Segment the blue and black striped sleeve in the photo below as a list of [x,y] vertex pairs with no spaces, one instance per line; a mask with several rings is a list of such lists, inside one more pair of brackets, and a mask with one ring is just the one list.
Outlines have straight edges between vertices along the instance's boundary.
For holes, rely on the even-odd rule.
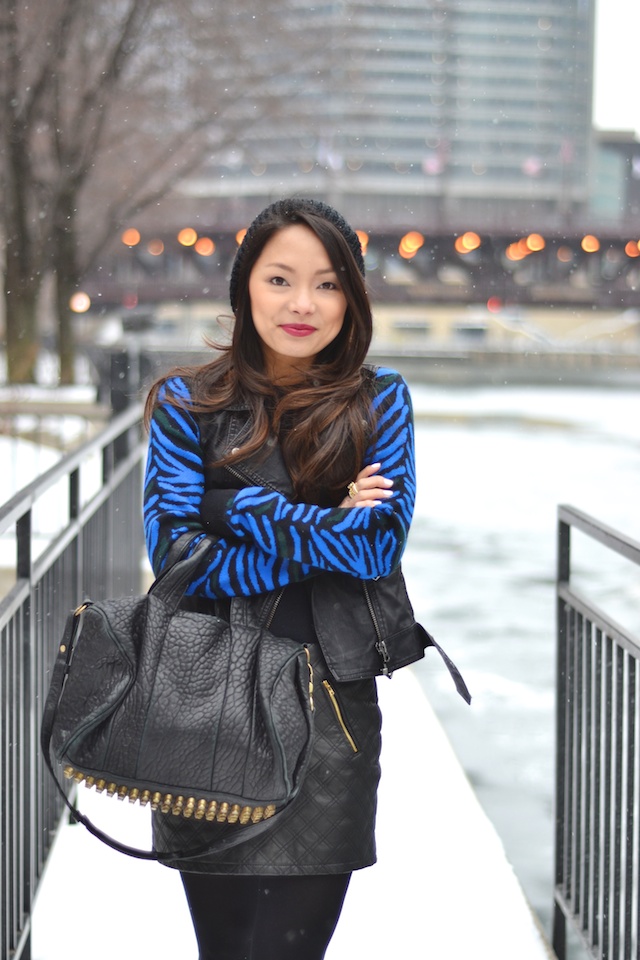
[[[204,491],[204,471],[197,418],[190,414],[187,406],[166,402],[169,391],[177,400],[189,401],[189,392],[185,382],[177,378],[167,382],[160,395],[160,402],[153,414],[150,431],[144,490],[144,525],[147,548],[153,570],[157,575],[162,569],[171,544],[183,533],[194,534],[193,548],[206,534],[200,515],[200,507]],[[285,556],[273,556],[254,543],[234,537],[230,531],[226,537],[208,537],[211,545],[210,557],[186,592],[214,598],[256,595],[305,579],[314,573],[310,566],[298,563]]]

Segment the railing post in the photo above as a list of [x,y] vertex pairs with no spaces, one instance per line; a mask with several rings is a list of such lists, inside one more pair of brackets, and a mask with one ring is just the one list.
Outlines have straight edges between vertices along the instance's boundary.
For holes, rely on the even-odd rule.
[[[563,600],[558,594],[556,616],[557,649],[556,678],[556,778],[555,801],[555,891],[564,893],[562,886],[565,879],[565,855],[564,828],[566,816],[565,809],[567,801],[565,771],[567,742],[566,718],[567,698],[567,631],[566,608]],[[557,558],[557,584],[568,583],[570,579],[571,563],[571,528],[559,515],[558,523]],[[552,940],[553,948],[559,960],[565,960],[566,952],[566,917],[557,897],[554,902]]]
[[570,581],[571,567],[571,528],[569,524],[563,520],[560,512],[560,517],[558,523],[558,541],[557,564],[557,577],[558,583],[567,583]]
[[80,473],[79,468],[72,471],[69,476],[69,516],[71,520],[75,520],[79,517],[80,501]]
[[16,524],[17,555],[16,566],[16,575],[18,579],[25,579],[30,580],[31,576],[31,511],[29,510],[23,516],[19,518]]
[[564,912],[557,902],[554,904],[553,921],[553,928],[552,945],[554,952],[559,960],[566,960],[566,920]]
[[16,765],[19,772],[19,782],[17,786],[18,818],[20,836],[16,841],[16,849],[20,850],[20,863],[16,865],[18,875],[14,877],[15,895],[18,899],[18,908],[24,919],[23,933],[20,956],[22,960],[31,960],[31,940],[30,919],[33,895],[32,882],[34,875],[34,792],[37,743],[34,704],[33,641],[32,548],[32,513],[29,509],[16,521],[16,574],[18,581],[26,579],[29,583],[29,593],[23,608],[22,635],[16,638],[21,663],[14,664],[20,684],[17,694],[18,698],[14,750],[16,754]]
[[[83,550],[83,536],[77,535],[74,548],[71,552],[71,577],[73,585],[73,593],[76,597],[80,597],[82,590],[81,574],[84,557]],[[78,467],[69,474],[68,503],[69,517],[70,521],[77,521],[80,515],[81,504],[80,499],[80,468]]]

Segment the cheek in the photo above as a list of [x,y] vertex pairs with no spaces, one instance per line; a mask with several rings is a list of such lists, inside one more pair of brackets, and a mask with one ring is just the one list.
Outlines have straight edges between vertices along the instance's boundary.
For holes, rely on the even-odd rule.
[[340,329],[344,326],[346,315],[347,308],[346,303],[336,311],[335,321],[335,325]]

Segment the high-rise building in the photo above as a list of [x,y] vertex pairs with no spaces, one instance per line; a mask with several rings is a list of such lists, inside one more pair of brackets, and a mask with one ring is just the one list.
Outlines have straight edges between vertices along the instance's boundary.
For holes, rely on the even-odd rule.
[[185,193],[217,198],[220,212],[253,213],[261,201],[288,193],[321,196],[331,200],[361,225],[400,227],[420,222],[446,230],[466,228],[512,229],[526,226],[560,230],[578,220],[588,203],[591,138],[594,0],[345,0],[329,3],[295,0],[283,19],[282,40],[295,51],[296,38],[307,37],[301,48],[303,58],[281,82],[289,100],[286,112],[274,115],[265,107],[263,120],[250,127],[236,148],[216,159],[204,176],[185,184]]

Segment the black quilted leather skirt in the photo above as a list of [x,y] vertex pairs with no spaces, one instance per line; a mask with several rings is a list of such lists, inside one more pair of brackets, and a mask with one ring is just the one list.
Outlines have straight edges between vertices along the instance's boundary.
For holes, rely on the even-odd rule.
[[[330,674],[317,643],[310,646],[314,674],[315,696],[315,738],[309,767],[300,793],[291,805],[266,832],[217,854],[207,854],[197,859],[170,861],[166,865],[188,872],[243,875],[307,875],[344,873],[370,865],[376,860],[374,833],[379,766],[381,720],[374,679],[339,684]],[[195,821],[157,812],[153,816],[154,847],[164,854],[179,850],[197,849],[233,830],[244,830],[243,826]]]

